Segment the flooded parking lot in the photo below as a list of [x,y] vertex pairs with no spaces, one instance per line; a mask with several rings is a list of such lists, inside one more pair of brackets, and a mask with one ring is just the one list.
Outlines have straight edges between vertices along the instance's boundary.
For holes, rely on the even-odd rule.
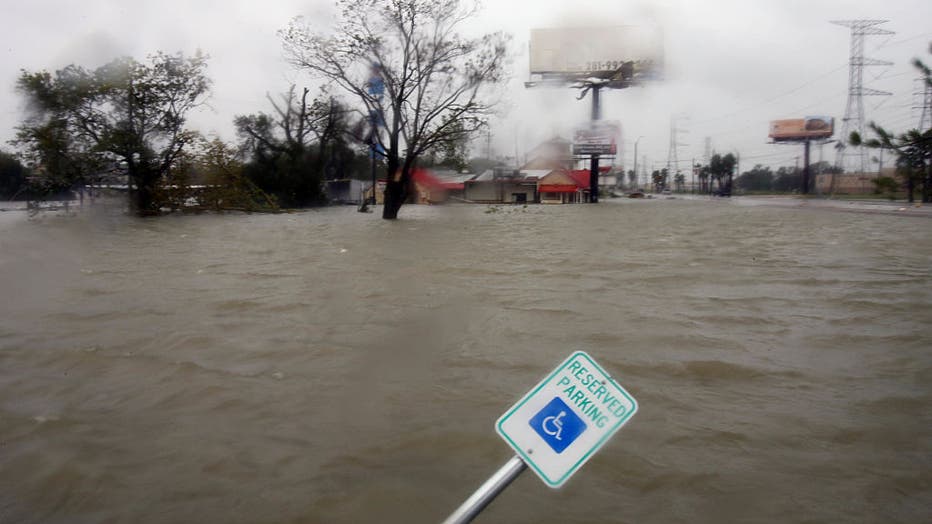
[[512,454],[493,430],[494,420],[573,350],[585,350],[639,400],[639,413],[563,489],[554,492],[526,472],[476,522],[922,522],[932,506],[932,241],[930,218],[703,200],[613,200],[594,206],[408,206],[394,223],[344,207],[280,215],[202,215],[140,220],[102,206],[71,217],[5,213],[0,222],[0,522],[435,522],[441,520]]

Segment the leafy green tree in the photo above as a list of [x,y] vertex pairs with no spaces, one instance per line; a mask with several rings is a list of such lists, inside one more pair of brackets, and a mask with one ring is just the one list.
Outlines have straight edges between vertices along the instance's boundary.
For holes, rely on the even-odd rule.
[[894,200],[896,193],[900,188],[900,184],[892,177],[882,176],[871,180],[874,185],[874,193],[878,195],[885,194],[890,200]]
[[73,64],[54,73],[23,71],[17,83],[18,90],[28,99],[32,114],[18,129],[17,144],[47,173],[68,184],[85,182],[106,162],[118,161],[125,164],[130,183],[134,210],[141,215],[157,214],[161,206],[155,197],[159,186],[183,151],[197,136],[185,128],[188,112],[205,102],[210,82],[205,73],[207,57],[199,53],[192,57],[155,53],[144,63],[122,57],[92,71]]
[[340,13],[332,29],[314,29],[298,18],[282,34],[288,56],[293,64],[329,81],[352,95],[364,108],[366,114],[377,114],[375,137],[386,152],[387,180],[382,218],[394,220],[408,195],[412,170],[418,158],[441,145],[470,137],[482,128],[493,106],[491,87],[505,79],[507,60],[507,38],[499,33],[466,39],[457,32],[476,11],[476,7],[457,0],[338,0]]
[[752,169],[743,173],[734,180],[737,187],[745,191],[772,191],[773,187],[774,175],[770,168],[758,164]]
[[637,175],[633,169],[627,171],[627,175],[629,186],[632,190],[637,188]]
[[773,190],[779,192],[795,192],[802,186],[802,171],[794,167],[780,167],[777,171],[773,183]]
[[0,151],[0,198],[5,199],[13,199],[19,195],[26,191],[28,183],[28,170],[17,158],[6,152]]
[[256,211],[273,211],[278,209],[277,202],[249,179],[244,173],[244,165],[240,159],[237,149],[216,138],[214,139],[201,141],[196,159],[197,167],[206,183],[204,191],[199,195],[199,203],[217,211],[227,210]]

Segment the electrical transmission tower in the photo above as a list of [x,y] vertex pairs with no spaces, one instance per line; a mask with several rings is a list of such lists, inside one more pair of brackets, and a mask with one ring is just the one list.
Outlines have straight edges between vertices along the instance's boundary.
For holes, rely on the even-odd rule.
[[666,167],[669,180],[673,180],[679,169],[679,164],[677,152],[678,147],[686,146],[686,144],[679,142],[679,135],[688,132],[678,127],[678,121],[688,118],[684,115],[671,115],[670,140],[667,163]]
[[851,31],[849,66],[848,99],[840,137],[837,147],[836,166],[843,168],[847,173],[855,170],[859,173],[867,173],[867,151],[863,146],[854,148],[846,144],[852,131],[856,131],[863,137],[865,124],[863,96],[891,95],[891,93],[863,87],[863,70],[865,66],[889,65],[893,63],[864,57],[864,43],[866,35],[891,35],[896,33],[877,27],[888,20],[860,20],[848,20],[830,21],[834,24],[849,27]]
[[927,82],[925,78],[921,78],[920,81],[923,88],[923,92],[919,93],[922,97],[922,104],[920,108],[921,112],[918,129],[922,133],[932,127],[932,85]]

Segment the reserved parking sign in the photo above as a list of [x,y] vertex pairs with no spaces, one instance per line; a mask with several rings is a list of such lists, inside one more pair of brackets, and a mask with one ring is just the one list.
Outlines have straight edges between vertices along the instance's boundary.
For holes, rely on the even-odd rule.
[[499,418],[495,426],[497,432],[547,485],[553,488],[561,486],[637,412],[637,404],[633,397],[607,373],[585,352],[576,351],[549,375]]

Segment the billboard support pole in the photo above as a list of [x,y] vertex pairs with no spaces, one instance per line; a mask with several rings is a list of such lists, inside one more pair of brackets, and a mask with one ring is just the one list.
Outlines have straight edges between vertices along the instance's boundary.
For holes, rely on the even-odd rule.
[[[590,203],[598,203],[599,197],[599,154],[591,154],[590,177]],[[598,121],[601,117],[601,113],[600,96],[601,86],[597,85],[591,85],[592,99],[592,121]]]

